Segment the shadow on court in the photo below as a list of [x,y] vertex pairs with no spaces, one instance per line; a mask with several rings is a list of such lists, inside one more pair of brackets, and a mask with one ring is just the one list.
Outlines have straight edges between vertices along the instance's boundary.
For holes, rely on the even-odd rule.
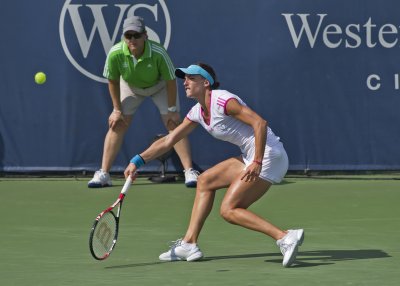
[[159,264],[167,263],[169,262],[155,261],[157,262],[153,262],[135,263],[122,265],[118,265],[105,267],[105,269],[116,269],[127,268],[140,267],[147,266],[151,266]]
[[[335,264],[335,262],[353,260],[370,259],[385,258],[389,258],[392,256],[381,250],[322,250],[318,251],[307,251],[298,253],[296,263],[291,267],[311,267]],[[240,259],[244,259],[266,257],[278,257],[275,259],[266,259],[265,262],[274,263],[282,263],[282,255],[279,253],[258,253],[254,254],[229,255],[223,256],[214,256],[206,257],[195,263],[203,263],[209,261],[217,260]],[[107,269],[126,268],[148,266],[167,263],[167,262],[156,261],[158,262],[138,263],[105,267]]]
[[[335,262],[343,261],[367,259],[388,258],[392,257],[387,253],[381,250],[367,250],[330,250],[310,251],[298,252],[296,263],[291,267],[309,267],[335,264]],[[273,255],[277,257],[278,255],[279,259],[268,259],[264,261],[269,262],[281,263],[282,261],[280,253],[278,253]],[[272,256],[270,253],[268,256]]]

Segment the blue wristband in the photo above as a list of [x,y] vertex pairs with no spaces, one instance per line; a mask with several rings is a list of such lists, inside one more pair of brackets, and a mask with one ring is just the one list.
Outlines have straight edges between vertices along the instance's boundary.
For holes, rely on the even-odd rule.
[[139,155],[135,155],[130,161],[130,163],[136,164],[135,165],[137,169],[144,165],[145,163],[145,162],[141,156]]

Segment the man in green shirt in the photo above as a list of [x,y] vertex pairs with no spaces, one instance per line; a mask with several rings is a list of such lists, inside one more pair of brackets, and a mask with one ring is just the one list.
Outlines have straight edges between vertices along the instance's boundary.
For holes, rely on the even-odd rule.
[[[179,104],[174,67],[171,60],[163,46],[148,39],[143,19],[136,16],[126,18],[123,25],[124,39],[112,47],[108,54],[103,74],[109,81],[108,85],[114,109],[109,117],[109,129],[105,138],[101,169],[95,172],[93,179],[89,181],[88,187],[94,188],[111,186],[112,184],[109,172],[122,144],[123,138],[132,120],[135,111],[146,98],[150,97],[159,110],[164,124],[168,131],[174,130],[180,124]],[[174,146],[184,168],[186,187],[196,187],[198,172],[192,168],[192,162],[188,139],[184,138]]]

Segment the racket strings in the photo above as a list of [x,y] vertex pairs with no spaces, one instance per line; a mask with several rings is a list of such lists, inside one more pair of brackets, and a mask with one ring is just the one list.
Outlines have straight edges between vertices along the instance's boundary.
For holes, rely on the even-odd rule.
[[104,214],[100,219],[97,224],[93,234],[92,247],[95,255],[100,258],[105,256],[106,254],[110,252],[115,242],[116,231],[117,223],[114,215],[111,211]]

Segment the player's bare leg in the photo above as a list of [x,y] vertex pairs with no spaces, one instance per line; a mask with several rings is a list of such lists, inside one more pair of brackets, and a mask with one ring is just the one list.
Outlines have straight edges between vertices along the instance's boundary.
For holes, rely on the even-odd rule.
[[184,238],[176,241],[167,252],[163,253],[158,258],[163,261],[175,261],[180,260],[193,261],[201,259],[203,255],[196,243],[197,239],[205,220],[211,211],[216,190],[228,186],[233,179],[235,175],[240,173],[244,166],[240,159],[236,158],[232,158],[222,162],[200,175],[199,177],[194,205],[192,210],[192,214],[188,230]]
[[[271,237],[276,240],[281,239],[286,233],[271,223],[252,212],[247,209],[250,206],[265,194],[272,184],[271,183],[260,178],[256,178],[255,181],[249,181],[241,180],[242,175],[241,175],[236,178],[227,191],[221,205],[220,212],[222,217],[229,222],[249,229],[263,233]],[[240,173],[244,175],[244,170]]]
[[229,186],[234,179],[240,174],[244,167],[244,163],[238,158],[231,158],[224,161],[207,170],[199,176],[197,188],[190,221],[186,234],[183,240],[190,243],[196,243],[201,230],[207,217],[211,211],[213,204],[216,190]]
[[271,185],[271,183],[260,178],[258,178],[254,181],[241,180],[241,178],[245,172],[243,171],[240,177],[234,180],[227,191],[221,205],[220,213],[225,220],[233,224],[239,225],[246,228],[266,234],[276,240],[276,244],[280,249],[283,255],[283,259],[282,263],[284,267],[289,267],[295,261],[299,246],[302,244],[304,237],[304,233],[303,229],[284,231],[280,229],[271,223],[252,212],[247,209],[250,206],[265,194]]

